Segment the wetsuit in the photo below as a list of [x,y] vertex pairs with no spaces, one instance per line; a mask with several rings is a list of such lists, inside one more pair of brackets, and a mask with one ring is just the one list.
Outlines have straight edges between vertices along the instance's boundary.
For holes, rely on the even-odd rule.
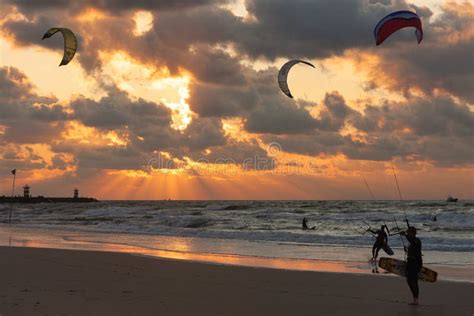
[[309,229],[309,227],[307,225],[307,220],[308,219],[304,218],[302,224],[303,231],[304,230]]
[[302,223],[303,229],[304,230],[314,230],[315,228],[315,226],[309,227],[307,226],[308,220],[305,218],[304,218]]
[[406,237],[410,244],[407,251],[407,282],[413,295],[413,297],[417,299],[419,294],[418,281],[418,274],[421,269],[423,264],[422,259],[422,255],[421,251],[422,247],[420,239],[414,237],[406,236]]
[[378,255],[379,250],[387,243],[388,239],[388,237],[384,230],[381,229],[376,231],[368,230],[371,232],[375,234],[376,234],[376,240],[374,244],[372,249],[373,259],[376,259]]

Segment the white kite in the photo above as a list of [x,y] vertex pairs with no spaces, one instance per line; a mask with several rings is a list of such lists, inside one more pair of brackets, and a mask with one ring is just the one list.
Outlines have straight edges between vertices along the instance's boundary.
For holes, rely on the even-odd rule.
[[312,64],[308,62],[301,60],[292,60],[287,62],[283,65],[279,71],[278,76],[278,83],[280,88],[284,94],[291,98],[293,98],[288,86],[287,81],[288,74],[291,68],[295,65],[299,63],[303,63],[312,67],[314,68],[316,67]]

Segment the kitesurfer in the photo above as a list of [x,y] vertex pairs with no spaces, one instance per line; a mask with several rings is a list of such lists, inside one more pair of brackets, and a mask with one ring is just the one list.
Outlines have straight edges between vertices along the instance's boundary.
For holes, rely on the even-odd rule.
[[418,275],[423,265],[421,252],[422,246],[420,239],[415,236],[417,232],[415,227],[409,226],[406,232],[399,233],[407,238],[409,245],[406,250],[407,254],[407,276],[407,282],[413,296],[413,302],[409,305],[418,305],[419,303],[418,299],[419,295],[418,279]]
[[[388,237],[387,233],[389,233],[389,228],[385,225],[381,225],[380,229],[376,231],[369,228],[370,229],[366,230],[374,234],[376,239],[373,246],[372,251],[372,257],[371,261],[375,261],[377,259],[379,251],[382,248],[388,243]],[[386,228],[387,232],[386,234],[385,230]]]
[[308,230],[308,229],[314,230],[315,228],[315,226],[314,226],[310,228],[309,229],[308,223],[308,221],[306,217],[304,217],[302,223],[302,229],[304,230]]

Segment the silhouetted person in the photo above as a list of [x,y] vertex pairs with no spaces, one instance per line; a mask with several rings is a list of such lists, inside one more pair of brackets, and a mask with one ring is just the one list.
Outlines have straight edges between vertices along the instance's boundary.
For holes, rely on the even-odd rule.
[[[374,261],[377,259],[379,251],[382,248],[388,243],[388,237],[387,233],[389,233],[388,227],[386,225],[382,225],[380,229],[376,231],[369,228],[368,231],[374,234],[376,238],[372,250],[372,259],[370,260]],[[386,228],[387,232],[386,234],[385,230]],[[378,272],[376,268],[376,272]]]
[[309,229],[314,230],[315,228],[315,226],[314,226],[310,228],[308,226],[308,221],[306,217],[304,217],[302,223],[302,228],[303,230],[307,230]]
[[432,220],[435,221],[437,221],[437,217],[438,216],[434,215]]
[[418,305],[419,290],[418,283],[418,274],[422,267],[422,252],[421,254],[422,245],[420,239],[416,237],[416,227],[410,226],[407,230],[407,232],[400,232],[409,241],[409,245],[407,250],[407,282],[412,293],[413,297],[413,301],[410,305]]

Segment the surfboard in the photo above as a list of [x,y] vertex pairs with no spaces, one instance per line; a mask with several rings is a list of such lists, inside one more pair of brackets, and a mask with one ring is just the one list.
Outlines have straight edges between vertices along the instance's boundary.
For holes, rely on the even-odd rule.
[[[406,277],[406,262],[401,260],[390,258],[383,257],[379,259],[379,267],[385,270],[403,277]],[[418,279],[422,281],[431,282],[436,282],[438,273],[436,271],[429,269],[425,267],[422,267],[418,275]]]
[[387,254],[391,256],[394,255],[394,252],[388,244],[384,244],[384,246],[382,248]]

